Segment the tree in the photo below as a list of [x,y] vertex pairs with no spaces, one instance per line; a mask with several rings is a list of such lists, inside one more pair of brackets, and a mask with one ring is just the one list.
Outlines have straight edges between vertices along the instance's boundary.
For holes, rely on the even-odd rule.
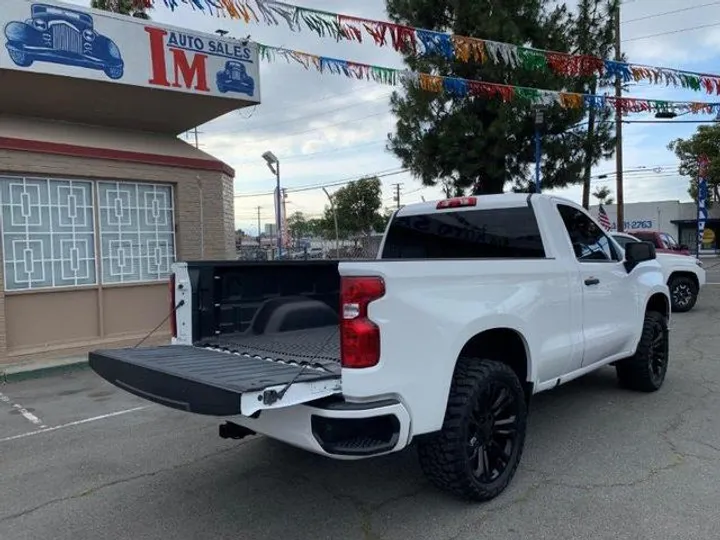
[[[350,183],[333,194],[333,200],[337,214],[339,235],[341,239],[360,234],[370,235],[377,226],[382,223],[383,217],[380,212],[382,205],[382,192],[380,179],[376,177],[368,177]],[[330,237],[334,237],[334,216],[330,207],[326,207],[324,216],[325,230],[333,231]]]
[[703,155],[707,157],[709,161],[708,171],[706,175],[708,186],[708,203],[720,202],[720,124],[714,124],[700,126],[692,137],[688,139],[677,138],[669,143],[668,149],[673,150],[680,161],[678,172],[682,175],[691,177],[688,192],[693,199],[697,202],[697,180],[699,172],[698,159]]
[[287,222],[289,231],[292,238],[296,239],[308,236],[309,230],[308,222],[302,211],[296,211],[288,217]]
[[[396,134],[389,136],[389,147],[426,186],[441,184],[447,195],[495,193],[501,193],[508,182],[525,189],[533,179],[531,166],[534,162],[534,107],[521,96],[506,104],[500,100],[471,97],[454,97],[446,93],[425,92],[416,83],[407,82],[403,94],[395,92],[391,98],[391,107],[397,118]],[[554,7],[554,0],[504,0],[500,2],[458,2],[454,0],[387,0],[387,10],[394,22],[433,30],[557,51],[596,50],[590,37],[581,37],[581,24],[564,5]],[[576,125],[586,116],[582,109],[567,109],[554,105],[544,110],[542,183],[544,187],[560,187],[580,182],[586,155],[593,163],[611,147],[604,133],[596,133],[588,142],[585,136],[586,128]],[[552,71],[521,66],[508,68],[500,62],[464,63],[437,55],[418,56],[406,50],[403,55],[408,68],[414,71],[528,87],[555,90],[584,91],[592,81],[588,79],[570,79],[556,75]],[[527,55],[527,63],[544,61],[543,57]],[[611,0],[591,0],[592,4],[606,4]],[[582,24],[586,27],[595,19],[589,16]]]
[[146,20],[150,18],[147,12],[147,8],[142,0],[91,0],[91,7],[97,9],[128,15]]
[[323,237],[327,238],[330,237],[330,229],[328,228],[328,224],[324,218],[314,218],[307,221],[307,227],[308,235],[312,237]]
[[613,197],[610,196],[611,192],[610,188],[606,186],[597,187],[593,193],[593,197],[595,197],[601,205],[613,205],[614,201]]

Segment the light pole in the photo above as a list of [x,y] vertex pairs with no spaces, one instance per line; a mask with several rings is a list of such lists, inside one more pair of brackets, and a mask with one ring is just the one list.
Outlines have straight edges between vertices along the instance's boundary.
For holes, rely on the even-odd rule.
[[276,188],[275,192],[276,204],[276,228],[277,238],[278,258],[282,258],[282,233],[281,208],[282,202],[281,197],[282,195],[280,185],[280,164],[278,159],[271,151],[267,151],[261,155],[271,171],[276,177]]
[[331,211],[333,212],[335,232],[336,246],[336,257],[339,258],[339,231],[338,224],[337,215],[333,198],[330,194],[325,187],[322,188],[329,200],[331,207]]
[[534,121],[535,125],[535,192],[540,194],[541,190],[541,129],[544,123],[544,112],[539,106],[535,111],[535,117]]

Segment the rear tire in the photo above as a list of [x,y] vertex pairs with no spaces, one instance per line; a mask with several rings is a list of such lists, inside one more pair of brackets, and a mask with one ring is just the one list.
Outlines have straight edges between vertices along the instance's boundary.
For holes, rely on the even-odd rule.
[[663,384],[667,371],[669,356],[669,345],[667,319],[662,313],[647,311],[645,318],[641,338],[634,356],[619,362],[616,366],[617,375],[621,386],[633,390],[645,392],[653,392],[658,390]]
[[518,467],[523,449],[526,430],[527,410],[524,392],[520,382],[510,367],[497,361],[466,358],[459,358],[452,383],[443,426],[441,431],[421,441],[418,446],[420,465],[428,479],[436,486],[466,499],[477,501],[487,501],[499,495],[511,481]]
[[693,279],[683,276],[679,276],[670,279],[668,286],[670,291],[671,305],[673,312],[688,312],[696,305],[699,290]]

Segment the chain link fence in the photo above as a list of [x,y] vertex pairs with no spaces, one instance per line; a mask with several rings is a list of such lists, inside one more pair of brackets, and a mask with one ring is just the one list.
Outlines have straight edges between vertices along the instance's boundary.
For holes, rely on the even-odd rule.
[[246,243],[237,246],[237,259],[248,261],[274,261],[297,260],[360,260],[375,259],[378,253],[382,235],[372,235],[337,241],[333,239],[319,238],[304,239],[292,241],[288,247],[284,247],[281,252],[271,241],[257,243],[250,240]]

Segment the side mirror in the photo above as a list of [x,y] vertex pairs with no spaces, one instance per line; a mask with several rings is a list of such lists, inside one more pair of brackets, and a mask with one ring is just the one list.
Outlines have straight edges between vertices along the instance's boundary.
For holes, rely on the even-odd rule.
[[625,267],[628,273],[629,273],[639,264],[643,262],[656,259],[656,252],[654,244],[650,242],[630,242],[625,247]]

